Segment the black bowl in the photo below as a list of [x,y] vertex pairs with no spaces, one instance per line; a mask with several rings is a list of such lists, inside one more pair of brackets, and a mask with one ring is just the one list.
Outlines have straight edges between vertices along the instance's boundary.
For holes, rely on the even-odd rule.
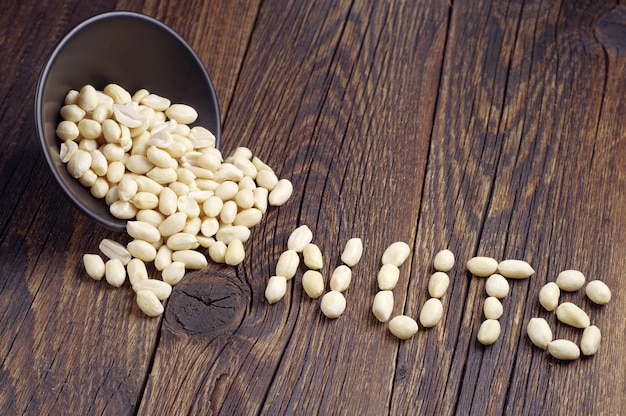
[[159,21],[141,14],[129,12],[110,12],[93,17],[80,24],[67,34],[53,51],[43,69],[37,86],[35,102],[35,116],[36,128],[46,161],[60,186],[81,211],[104,226],[119,231],[125,228],[126,220],[120,220],[111,215],[104,200],[93,198],[90,191],[69,175],[59,156],[60,141],[56,136],[56,127],[60,120],[59,111],[69,90],[77,90],[87,83],[101,90],[109,83],[119,84],[132,93],[141,88],[168,98],[174,103],[183,103],[193,106],[200,116],[194,124],[208,128],[216,136],[216,146],[219,146],[221,130],[218,102],[212,82],[202,62],[187,42],[173,30]]

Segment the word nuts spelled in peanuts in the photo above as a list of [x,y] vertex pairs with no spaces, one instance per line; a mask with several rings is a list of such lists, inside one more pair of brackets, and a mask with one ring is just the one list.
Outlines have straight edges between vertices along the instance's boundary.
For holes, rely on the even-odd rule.
[[[198,112],[192,107],[141,89],[132,94],[118,84],[107,84],[101,92],[90,85],[68,92],[59,113],[62,119],[55,130],[61,142],[59,154],[69,174],[90,190],[92,196],[104,200],[113,216],[127,221],[126,232],[134,239],[125,246],[107,238],[100,243],[100,251],[107,259],[106,263],[98,254],[84,255],[83,261],[87,274],[98,281],[105,277],[108,283],[116,287],[123,286],[127,275],[135,292],[138,306],[147,316],[159,316],[163,310],[162,301],[169,297],[171,287],[182,280],[186,270],[199,270],[207,266],[207,258],[199,249],[207,249],[212,260],[234,266],[243,262],[246,255],[244,244],[250,236],[250,229],[259,223],[268,206],[280,206],[287,202],[294,190],[290,180],[278,178],[272,169],[245,147],[238,147],[225,159],[215,145],[215,136],[203,126],[191,126],[198,118]],[[154,262],[155,269],[161,272],[162,280],[148,279],[147,262]],[[273,301],[281,292],[280,281],[270,287],[270,297]],[[318,264],[320,258],[313,253],[311,263]]]

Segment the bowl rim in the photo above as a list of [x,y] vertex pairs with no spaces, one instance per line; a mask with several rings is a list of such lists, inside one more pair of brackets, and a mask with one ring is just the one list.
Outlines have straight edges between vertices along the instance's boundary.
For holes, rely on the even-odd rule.
[[216,139],[216,147],[219,147],[221,139],[221,125],[220,110],[215,89],[210,76],[204,64],[197,53],[183,37],[169,26],[155,18],[141,13],[129,11],[111,11],[95,15],[80,22],[67,32],[55,46],[47,58],[40,72],[36,87],[34,105],[34,112],[37,138],[49,169],[60,187],[66,195],[79,209],[83,213],[93,220],[111,230],[124,231],[127,220],[110,220],[96,214],[86,206],[76,194],[66,186],[53,159],[46,140],[43,116],[43,98],[46,81],[53,65],[65,46],[80,32],[90,25],[99,21],[123,17],[142,20],[158,27],[166,32],[175,39],[188,51],[190,56],[195,60],[212,92],[206,99],[213,101],[213,105],[216,110],[217,126],[212,132]]

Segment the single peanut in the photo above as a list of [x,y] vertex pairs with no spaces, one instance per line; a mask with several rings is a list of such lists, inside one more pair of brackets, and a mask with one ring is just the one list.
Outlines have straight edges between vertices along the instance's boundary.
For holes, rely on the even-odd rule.
[[156,242],[161,240],[161,235],[157,227],[146,222],[140,221],[128,221],[126,224],[126,231],[131,237],[149,242]]
[[499,299],[495,297],[491,296],[486,298],[484,302],[483,309],[484,314],[486,319],[498,319],[502,316],[503,312],[503,306]]
[[389,290],[380,291],[375,295],[372,307],[372,311],[376,318],[381,322],[385,322],[389,320],[393,311],[394,299],[393,292]]
[[288,239],[287,245],[288,249],[293,250],[297,252],[302,252],[308,243],[309,244],[312,240],[312,232],[307,225],[301,225],[293,231],[290,235]]
[[236,266],[243,262],[245,255],[245,250],[243,244],[240,240],[235,239],[228,244],[227,249],[225,253],[225,263],[232,266]]
[[430,296],[434,298],[440,298],[444,296],[449,286],[450,281],[449,277],[447,273],[441,271],[437,271],[430,276],[428,286],[428,291]]
[[580,289],[584,286],[585,282],[585,277],[583,273],[577,270],[565,270],[560,272],[556,279],[556,283],[560,289],[568,292],[572,292],[576,291]]
[[396,337],[402,340],[406,340],[410,338],[418,332],[418,325],[416,321],[412,318],[408,316],[404,315],[398,315],[389,321],[389,329],[392,334]]
[[505,277],[509,278],[518,279],[524,279],[529,277],[535,273],[534,269],[526,262],[522,260],[513,259],[509,259],[500,262],[497,267],[498,272]]
[[313,270],[307,270],[302,277],[302,285],[304,289],[308,296],[315,299],[319,297],[323,294],[325,285],[323,275],[319,271]]
[[579,348],[576,344],[571,341],[563,339],[558,339],[552,341],[548,343],[547,348],[550,354],[554,357],[561,360],[574,360],[580,358],[580,352]]
[[137,291],[136,296],[137,304],[144,314],[150,317],[154,317],[158,316],[162,314],[164,310],[163,306],[157,297],[152,291],[148,290],[142,290],[138,292]]
[[285,277],[281,276],[272,276],[269,280],[266,287],[265,292],[265,296],[268,302],[271,304],[275,303],[282,299],[286,293],[286,281]]
[[383,265],[388,264],[392,264],[397,267],[399,267],[405,262],[408,257],[410,253],[410,247],[406,243],[401,241],[397,241],[388,246],[382,256],[381,260]]
[[118,259],[109,259],[105,264],[105,277],[107,282],[111,285],[115,287],[121,286],[124,282],[126,278],[126,271],[122,262]]
[[582,329],[586,328],[590,326],[590,319],[586,312],[576,305],[570,302],[563,302],[557,307],[555,311],[558,319],[562,322],[571,326]]
[[328,318],[334,319],[339,317],[345,311],[346,305],[346,300],[342,293],[337,291],[328,291],[322,298],[320,304],[320,308],[323,314]]
[[447,272],[451,270],[454,265],[455,261],[455,257],[453,253],[449,249],[445,249],[440,251],[434,256],[433,263],[435,270],[443,272]]
[[342,262],[349,267],[353,267],[360,261],[363,251],[363,246],[361,238],[350,238],[346,243],[343,251],[341,257]]
[[586,328],[583,333],[580,343],[580,347],[582,354],[587,356],[594,355],[597,351],[599,347],[601,340],[601,334],[600,330],[597,326],[593,325]]
[[107,257],[110,259],[118,259],[125,265],[130,261],[131,255],[129,251],[121,244],[115,241],[108,239],[104,239],[100,242],[99,247],[100,251]]
[[478,256],[470,259],[466,264],[467,269],[472,275],[480,277],[486,277],[490,276],[496,272],[498,268],[498,262],[494,259],[490,257],[484,257]]
[[548,311],[553,311],[558,305],[559,300],[560,296],[560,290],[558,286],[555,282],[549,282],[544,285],[541,289],[539,293],[539,301],[542,306]]
[[298,268],[300,259],[297,252],[294,250],[286,250],[280,255],[276,265],[276,275],[283,276],[288,280],[292,278],[295,274]]
[[608,286],[603,282],[599,280],[594,280],[589,282],[586,286],[585,291],[588,298],[593,302],[599,305],[603,305],[608,303],[611,298],[611,292]]
[[425,327],[434,327],[442,319],[443,313],[443,306],[439,298],[429,298],[424,304],[421,310],[419,318],[421,324]]
[[86,271],[88,275],[92,278],[96,280],[100,280],[104,277],[105,273],[105,263],[99,255],[95,254],[84,254],[83,257],[83,263]]
[[181,262],[172,262],[166,266],[162,270],[162,278],[164,282],[172,286],[180,282],[183,278],[185,274],[185,264]]
[[269,193],[268,197],[268,201],[271,206],[280,206],[284,205],[291,196],[293,192],[293,186],[290,180],[284,179],[280,179]]
[[527,326],[527,333],[529,337],[533,344],[542,349],[546,349],[551,341],[553,337],[551,329],[548,323],[545,319],[541,318],[532,318],[529,322]]
[[336,267],[331,276],[330,283],[330,288],[335,291],[344,292],[349,286],[351,281],[352,271],[347,265],[343,264]]
[[161,280],[153,279],[140,279],[133,284],[132,287],[135,292],[138,292],[144,290],[149,290],[155,294],[159,300],[163,300],[167,299],[170,295],[172,291],[171,285]]
[[496,342],[499,336],[501,331],[501,327],[499,321],[494,319],[485,319],[480,326],[478,331],[477,338],[480,343],[484,345],[490,345]]
[[138,282],[141,280],[148,280],[148,274],[147,269],[145,263],[141,260],[136,258],[132,258],[129,262],[126,267],[127,267],[127,272],[130,283],[134,286]]
[[185,269],[192,269],[197,270],[202,269],[206,267],[208,263],[206,257],[201,253],[197,251],[193,250],[182,250],[180,251],[176,251],[172,253],[172,261],[177,262],[181,262],[185,264]]
[[383,264],[379,270],[377,277],[378,286],[380,290],[393,290],[397,284],[399,277],[399,271],[398,267],[390,263],[386,263],[388,264]]
[[507,296],[509,292],[509,284],[506,278],[499,274],[493,274],[486,280],[485,284],[485,288],[487,295],[495,297],[500,299]]
[[323,257],[321,251],[318,246],[312,243],[308,243],[304,248],[302,252],[303,254],[303,261],[306,266],[310,269],[315,270],[320,270],[323,266]]

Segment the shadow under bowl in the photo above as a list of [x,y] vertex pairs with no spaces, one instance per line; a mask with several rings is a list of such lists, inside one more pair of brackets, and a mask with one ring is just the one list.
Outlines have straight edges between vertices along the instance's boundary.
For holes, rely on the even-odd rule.
[[79,90],[83,85],[90,84],[100,91],[109,83],[119,84],[133,94],[137,90],[143,88],[169,99],[174,103],[182,103],[190,105],[196,109],[199,116],[194,125],[200,125],[210,130],[216,136],[216,147],[220,144],[221,128],[218,102],[212,82],[202,62],[188,43],[176,32],[161,22],[145,15],[131,12],[111,12],[95,16],[79,24],[60,41],[44,66],[38,82],[35,100],[35,120],[38,137],[47,163],[61,188],[83,213],[108,228],[118,231],[125,230],[126,220],[121,220],[110,214],[109,208],[103,199],[97,199],[90,194],[90,190],[69,175],[59,156],[60,141],[56,135],[56,127],[60,121],[59,111],[69,90]]

